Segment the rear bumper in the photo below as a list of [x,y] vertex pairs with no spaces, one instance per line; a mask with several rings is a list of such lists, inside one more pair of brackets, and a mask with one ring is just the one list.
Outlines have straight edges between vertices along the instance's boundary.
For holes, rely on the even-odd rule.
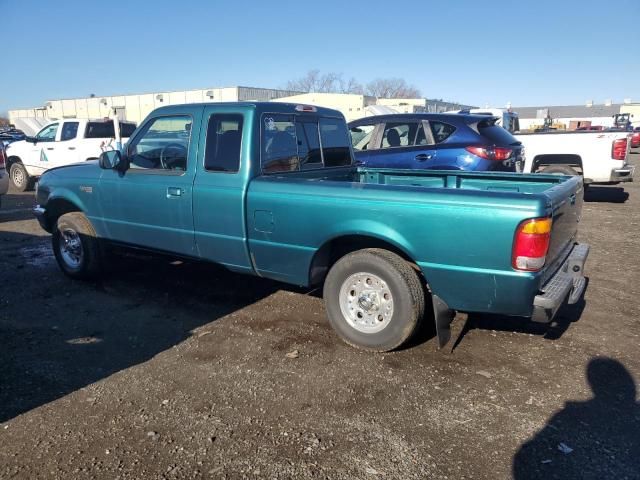
[[567,258],[558,270],[541,289],[541,293],[534,297],[532,320],[537,322],[548,323],[552,321],[559,308],[567,299],[567,303],[572,304],[576,303],[582,295],[586,285],[586,280],[583,274],[584,269],[584,265],[588,256],[590,248],[588,244],[576,244]]
[[635,168],[636,167],[628,164],[620,168],[613,169],[611,173],[610,182],[632,182]]

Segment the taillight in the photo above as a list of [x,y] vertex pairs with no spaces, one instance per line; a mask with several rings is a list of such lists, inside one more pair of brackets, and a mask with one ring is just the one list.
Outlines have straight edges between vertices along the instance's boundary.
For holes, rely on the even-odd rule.
[[524,220],[519,224],[515,235],[512,258],[512,265],[514,269],[524,271],[536,271],[541,269],[545,263],[550,241],[550,236],[552,224],[552,219],[547,217]]
[[6,158],[4,146],[0,143],[0,168],[5,168],[6,164]]
[[636,147],[640,146],[640,132],[636,132],[635,134],[634,132],[631,138],[631,145],[632,147]]
[[612,151],[611,158],[617,160],[625,160],[627,148],[627,138],[621,138],[613,141],[612,146]]
[[513,152],[511,148],[497,147],[490,147],[488,148],[476,146],[470,146],[465,149],[471,153],[482,158],[490,160],[501,161],[506,160],[510,158]]

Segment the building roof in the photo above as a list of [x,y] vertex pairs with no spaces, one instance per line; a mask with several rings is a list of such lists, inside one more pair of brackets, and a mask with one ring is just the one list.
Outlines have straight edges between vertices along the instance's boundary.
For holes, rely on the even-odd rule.
[[513,107],[512,110],[517,113],[520,119],[528,119],[543,118],[538,116],[538,111],[548,109],[549,115],[553,118],[610,117],[619,112],[622,104],[613,104],[609,105],[599,104],[595,104],[590,107],[583,105],[549,106],[519,107]]

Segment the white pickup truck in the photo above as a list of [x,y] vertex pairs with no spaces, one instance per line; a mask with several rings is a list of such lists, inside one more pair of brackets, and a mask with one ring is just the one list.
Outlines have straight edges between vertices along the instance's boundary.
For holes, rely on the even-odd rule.
[[[115,139],[114,124],[111,120],[69,119],[64,119],[48,124],[33,137],[28,137],[24,140],[11,143],[6,149],[6,162],[11,182],[16,189],[23,191],[33,188],[35,182],[47,169],[98,158],[102,151],[115,147]],[[134,132],[136,124],[127,122],[120,122],[120,134],[123,142]]]
[[583,176],[585,185],[594,184],[614,184],[633,181],[634,167],[627,163],[628,142],[629,132],[619,131],[550,131],[534,133],[515,133],[515,137],[524,145],[526,160],[523,171],[527,173],[534,173],[539,172]]

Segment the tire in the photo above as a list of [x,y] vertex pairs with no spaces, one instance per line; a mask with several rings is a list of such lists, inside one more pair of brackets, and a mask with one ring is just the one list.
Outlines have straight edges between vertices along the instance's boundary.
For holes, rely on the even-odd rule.
[[419,277],[413,268],[403,259],[394,253],[381,249],[364,249],[349,254],[343,257],[332,266],[325,280],[323,295],[330,324],[343,341],[355,347],[376,352],[385,352],[398,348],[409,340],[418,327],[424,315],[425,305],[425,292]]
[[22,163],[12,163],[10,170],[10,178],[11,182],[15,189],[21,192],[24,192],[32,189],[34,184],[33,180],[29,175]]
[[579,173],[575,171],[572,167],[565,165],[551,165],[546,167],[538,173],[548,174],[563,175],[567,175],[572,176],[579,175]]
[[98,277],[102,271],[103,261],[99,241],[92,225],[82,212],[70,212],[59,217],[52,233],[52,247],[57,261],[62,271],[71,278],[84,280]]

